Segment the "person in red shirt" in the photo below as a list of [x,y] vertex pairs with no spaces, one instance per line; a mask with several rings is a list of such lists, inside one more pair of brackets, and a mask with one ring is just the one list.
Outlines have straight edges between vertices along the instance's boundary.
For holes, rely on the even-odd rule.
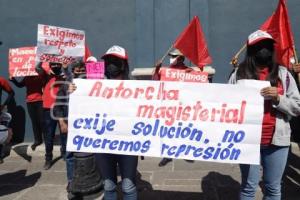
[[[9,84],[9,82],[7,80],[0,76],[0,113],[5,113],[5,109],[9,103],[13,98],[15,93]],[[9,136],[6,142],[9,142],[12,136],[12,130],[9,126],[9,124],[4,125],[7,126],[8,126],[8,136]],[[2,154],[3,145],[0,144],[0,164],[3,163]],[[2,104],[2,91],[5,91],[7,94],[7,96],[4,102]]]
[[36,147],[43,143],[43,125],[42,121],[43,115],[43,100],[42,102],[43,88],[45,83],[44,78],[45,80],[45,77],[40,75],[38,76],[30,76],[22,77],[24,78],[19,81],[14,77],[10,77],[10,79],[18,88],[26,87],[26,97],[27,109],[31,120],[34,136],[34,142],[31,146],[31,147],[33,151],[37,148]]
[[[46,154],[45,152],[45,160],[44,169],[47,170],[52,166],[53,152],[52,154],[53,149],[55,133],[58,121],[53,116],[53,107],[56,100],[56,96],[59,89],[61,85],[64,80],[63,75],[63,65],[60,63],[49,63],[50,69],[44,69],[41,62],[36,66],[36,70],[40,75],[45,76],[46,82],[43,93],[42,97],[43,103],[43,118],[44,130],[45,138],[44,136]],[[64,132],[60,132],[61,148],[61,155],[65,160],[66,148],[66,144],[67,136]]]
[[[186,70],[188,72],[193,70],[193,69],[185,65],[184,61],[185,59],[184,55],[177,49],[174,49],[168,53],[168,55],[170,58],[170,64],[169,68],[182,70]],[[162,65],[162,62],[158,62],[160,63],[156,64],[154,73],[152,77],[152,80],[161,80],[160,70]],[[165,166],[166,165],[173,160],[170,158],[164,158],[159,162],[158,166],[161,167]],[[185,160],[189,162],[191,161],[187,160]]]
[[286,67],[280,65],[276,62],[274,45],[275,41],[270,34],[261,30],[259,30],[249,35],[247,42],[247,52],[244,60],[233,73],[230,78],[229,83],[237,83],[238,80],[245,79],[251,79],[271,82],[270,86],[263,88],[260,92],[264,99],[264,112],[262,124],[260,150],[260,165],[240,164],[241,176],[240,200],[255,200],[255,193],[261,177],[261,168],[263,173],[264,195],[264,199],[277,200],[281,200],[281,184],[283,175],[287,161],[290,143],[291,129],[289,123],[291,117],[300,116],[300,97],[295,80]]
[[[184,61],[185,59],[184,55],[177,49],[175,49],[168,53],[168,54],[170,58],[170,64],[169,68],[183,70],[192,71],[193,69],[185,65]],[[161,79],[160,70],[162,66],[162,60],[155,65],[155,70],[153,75],[152,76],[152,80],[159,80]]]

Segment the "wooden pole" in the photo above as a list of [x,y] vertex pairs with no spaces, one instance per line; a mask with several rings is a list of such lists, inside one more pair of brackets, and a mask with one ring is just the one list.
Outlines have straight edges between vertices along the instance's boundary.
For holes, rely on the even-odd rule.
[[155,68],[152,73],[152,79],[153,77],[154,76],[156,75],[154,74],[159,74],[159,71],[163,61],[165,58],[169,53],[173,47],[173,43],[166,52],[161,59],[160,58],[156,64],[155,62]]
[[162,63],[165,58],[169,53],[173,47],[173,43],[163,56],[160,60],[160,63],[161,61]]
[[295,45],[293,45],[293,49],[295,61],[295,64],[298,64],[298,59],[296,50]]
[[[298,62],[298,58],[296,50],[295,45],[293,45],[293,49],[295,62],[295,66],[296,65],[300,64]],[[299,84],[300,82],[300,73],[297,74],[298,82]]]
[[230,63],[232,65],[235,67],[237,67],[237,63],[239,55],[243,52],[244,48],[245,50],[247,46],[248,45],[244,44],[239,51],[235,54]]

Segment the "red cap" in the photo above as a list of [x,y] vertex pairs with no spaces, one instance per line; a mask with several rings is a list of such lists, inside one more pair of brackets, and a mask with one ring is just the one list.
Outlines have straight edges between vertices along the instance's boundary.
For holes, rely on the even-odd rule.
[[248,46],[254,45],[255,44],[259,42],[260,41],[267,39],[272,40],[274,41],[273,37],[268,33],[264,31],[260,30],[258,30],[254,32],[249,35],[247,42]]
[[126,50],[122,47],[115,45],[111,47],[110,47],[105,54],[101,57],[102,59],[106,56],[108,55],[112,55],[118,57],[122,59],[128,60],[128,56]]

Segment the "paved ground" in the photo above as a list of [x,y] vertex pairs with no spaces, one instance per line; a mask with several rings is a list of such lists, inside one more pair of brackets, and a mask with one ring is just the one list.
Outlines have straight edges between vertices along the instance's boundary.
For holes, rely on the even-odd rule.
[[[183,160],[175,160],[162,168],[157,166],[159,159],[153,158],[145,158],[145,160],[140,160],[138,170],[138,181],[139,199],[144,200],[233,200],[238,199],[238,191],[240,183],[240,173],[237,165],[209,163],[207,162],[198,162],[190,163]],[[22,144],[11,148],[10,155],[4,159],[4,163],[0,165],[0,200],[41,200],[39,199],[48,200],[62,200],[67,199],[66,195],[66,179],[65,164],[63,160],[59,159],[50,170],[46,171],[42,169],[44,163],[43,154],[43,147],[39,147],[35,152],[31,151],[27,144]],[[290,200],[300,200],[300,151],[298,145],[294,144],[290,154],[289,161],[283,183],[283,199]],[[262,199],[262,193],[260,188],[257,193],[257,199]],[[57,146],[55,153],[59,152]],[[101,196],[96,199],[102,199]]]

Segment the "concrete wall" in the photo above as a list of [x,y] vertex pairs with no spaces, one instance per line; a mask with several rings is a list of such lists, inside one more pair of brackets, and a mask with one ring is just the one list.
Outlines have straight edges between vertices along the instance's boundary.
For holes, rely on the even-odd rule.
[[[18,0],[0,0],[0,40],[4,43],[0,46],[1,76],[7,77],[7,55],[10,48],[36,45],[37,27],[39,23],[86,30],[87,41],[94,55],[99,58],[110,46],[117,44],[127,48],[129,55],[131,68],[140,67],[150,67],[164,54],[178,35],[194,15],[198,15],[202,24],[213,60],[212,64],[216,69],[216,74],[213,82],[225,82],[232,68],[229,64],[230,60],[242,45],[248,35],[259,27],[276,8],[278,0],[179,0],[62,0],[28,0],[24,1]],[[297,47],[300,45],[300,32],[298,28],[300,17],[298,13],[300,6],[300,0],[287,0],[290,19]],[[16,89],[16,104],[23,108],[25,91],[21,89]],[[26,113],[25,140],[32,140],[31,127]]]

